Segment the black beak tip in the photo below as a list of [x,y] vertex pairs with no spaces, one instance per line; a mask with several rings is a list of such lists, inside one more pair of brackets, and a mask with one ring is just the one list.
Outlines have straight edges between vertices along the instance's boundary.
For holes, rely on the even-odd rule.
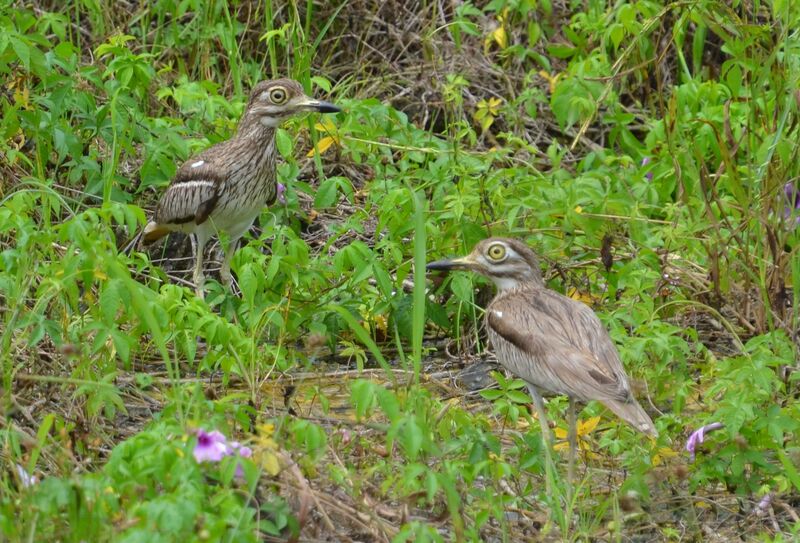
[[444,261],[437,261],[431,262],[426,265],[426,270],[431,271],[448,271],[454,268],[451,262],[442,260]]
[[341,108],[331,103],[326,102],[322,102],[317,105],[316,109],[321,113],[336,113],[342,111]]

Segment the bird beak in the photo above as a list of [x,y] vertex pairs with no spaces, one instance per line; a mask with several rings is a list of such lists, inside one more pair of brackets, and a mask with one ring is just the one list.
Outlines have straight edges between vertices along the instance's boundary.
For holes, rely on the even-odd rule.
[[473,263],[472,259],[468,256],[463,257],[436,261],[428,263],[426,267],[427,270],[441,270],[445,271],[450,270],[465,270],[469,269]]
[[341,108],[329,102],[314,99],[306,97],[305,99],[298,104],[298,108],[302,110],[316,111],[322,113],[333,113],[340,112]]

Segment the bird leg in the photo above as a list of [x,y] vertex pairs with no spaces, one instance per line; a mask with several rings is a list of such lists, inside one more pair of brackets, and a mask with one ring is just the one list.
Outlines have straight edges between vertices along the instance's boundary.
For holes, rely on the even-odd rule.
[[540,423],[545,457],[545,476],[546,494],[551,497],[553,485],[551,481],[556,471],[551,452],[553,449],[553,437],[548,425],[546,413],[542,397],[537,388],[533,384],[528,384],[528,389],[532,398]]
[[547,420],[546,413],[542,397],[538,390],[535,386],[528,384],[528,389],[530,393],[540,422],[543,441],[546,447],[552,447],[553,443],[553,438],[548,425]]
[[220,270],[220,278],[222,283],[230,290],[232,285],[231,262],[239,240],[239,238],[236,238],[229,241],[224,251],[224,255]]
[[191,235],[193,252],[195,253],[195,264],[193,276],[193,281],[195,285],[195,291],[198,297],[204,298],[204,292],[203,287],[205,279],[203,270],[204,256],[204,248],[207,241],[206,236],[203,236],[197,231],[193,237]]
[[568,438],[569,446],[568,469],[568,480],[569,490],[568,501],[571,501],[571,493],[574,482],[575,460],[577,449],[577,420],[575,406],[575,401],[570,395],[569,400],[567,413],[568,423]]

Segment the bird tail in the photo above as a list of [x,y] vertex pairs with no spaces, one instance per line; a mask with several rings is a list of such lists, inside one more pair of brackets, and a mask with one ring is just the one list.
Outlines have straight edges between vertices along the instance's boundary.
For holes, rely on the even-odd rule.
[[145,245],[150,244],[167,235],[170,231],[170,229],[151,220],[144,228],[142,240]]
[[611,400],[603,402],[607,407],[623,420],[639,431],[655,438],[659,435],[651,419],[637,401],[631,397],[630,401],[624,402]]

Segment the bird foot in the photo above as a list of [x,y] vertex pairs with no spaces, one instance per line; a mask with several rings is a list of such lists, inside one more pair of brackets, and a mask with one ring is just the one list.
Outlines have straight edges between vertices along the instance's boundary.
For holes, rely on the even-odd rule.
[[204,288],[205,278],[202,274],[200,275],[195,275],[194,279],[195,289],[196,294],[200,299],[204,299]]
[[231,273],[230,268],[223,267],[220,271],[220,279],[223,285],[229,289],[227,290],[231,290],[233,282],[232,274]]

